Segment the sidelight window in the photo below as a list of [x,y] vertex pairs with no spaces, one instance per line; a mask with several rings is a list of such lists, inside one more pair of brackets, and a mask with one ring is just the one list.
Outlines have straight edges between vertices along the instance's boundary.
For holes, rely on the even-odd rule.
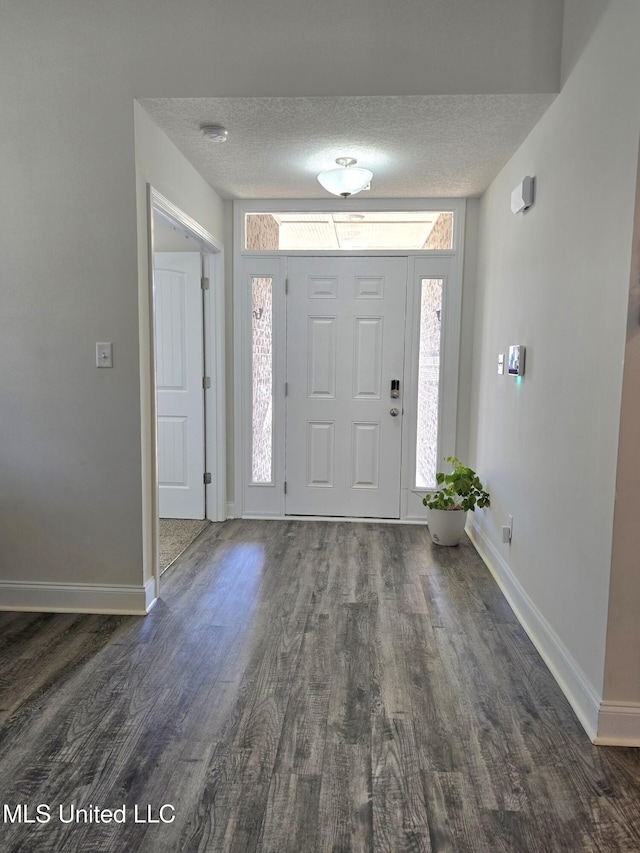
[[417,432],[415,486],[420,489],[434,487],[438,454],[438,441],[441,362],[443,278],[421,278],[419,351],[417,410]]
[[273,482],[273,325],[272,320],[273,278],[253,276],[251,283],[252,325],[252,484],[267,484]]

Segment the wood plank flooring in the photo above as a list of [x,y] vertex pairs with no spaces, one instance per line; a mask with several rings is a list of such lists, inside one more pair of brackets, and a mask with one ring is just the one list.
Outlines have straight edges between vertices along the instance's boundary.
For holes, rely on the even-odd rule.
[[[147,618],[0,613],[0,784],[3,820],[0,824],[0,850],[58,853],[200,851],[276,853],[353,853],[414,851],[512,853],[640,851],[640,760],[636,749],[594,748],[468,540],[453,550],[432,545],[424,526],[306,521],[232,521],[210,526],[164,576],[162,599]],[[124,808],[124,822],[106,823],[95,810]],[[39,804],[50,806],[50,821],[26,823],[22,803],[33,821]],[[62,822],[69,821],[72,805],[92,821]]]

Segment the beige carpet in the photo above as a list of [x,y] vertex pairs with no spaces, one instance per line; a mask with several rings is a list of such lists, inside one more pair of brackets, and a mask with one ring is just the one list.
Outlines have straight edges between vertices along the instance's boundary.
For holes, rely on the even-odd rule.
[[159,533],[160,545],[160,572],[164,571],[210,523],[206,520],[160,519],[160,529]]

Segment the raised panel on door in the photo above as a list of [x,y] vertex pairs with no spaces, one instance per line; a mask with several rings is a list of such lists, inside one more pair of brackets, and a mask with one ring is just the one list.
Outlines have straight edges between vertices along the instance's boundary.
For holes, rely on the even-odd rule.
[[187,287],[186,274],[176,270],[156,268],[154,285],[155,295],[156,347],[156,385],[158,392],[173,391],[185,391],[187,386],[186,368],[187,364],[186,351],[186,309]]
[[184,417],[173,417],[159,416],[158,421],[158,480],[160,487],[188,487],[188,441],[187,432],[188,420]]
[[393,418],[389,412],[399,402],[390,398],[390,380],[401,378],[403,369],[406,286],[406,258],[319,258],[297,257],[288,260],[287,332],[286,507],[287,514],[365,517],[400,517],[401,416]]
[[352,372],[353,378],[353,399],[380,399],[382,386],[382,361],[383,317],[355,317],[354,348]]
[[204,518],[204,420],[202,378],[203,374],[201,260],[199,253],[156,253],[154,261],[154,298],[157,406],[159,513],[162,518]]
[[321,397],[335,399],[337,326],[337,317],[308,316],[308,337],[307,354],[308,376],[308,397],[313,398]]
[[307,486],[314,487],[332,488],[334,484],[333,468],[334,460],[334,446],[335,426],[334,422],[307,422]]
[[357,489],[379,489],[380,451],[380,423],[353,423],[352,428],[351,469],[352,470],[351,487]]

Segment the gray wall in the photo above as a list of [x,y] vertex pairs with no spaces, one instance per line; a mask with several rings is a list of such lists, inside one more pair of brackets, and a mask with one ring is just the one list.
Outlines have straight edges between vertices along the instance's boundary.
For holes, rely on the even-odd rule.
[[[142,535],[142,518],[149,516],[149,362],[145,326],[148,322],[145,207],[140,190],[147,169],[134,135],[134,98],[160,96],[395,94],[556,91],[559,79],[560,12],[557,0],[479,0],[475,4],[437,0],[421,7],[411,0],[306,3],[290,0],[256,3],[250,15],[244,3],[204,0],[159,5],[153,0],[115,0],[101,4],[62,0],[52,4],[3,0],[0,33],[0,99],[4,132],[0,136],[0,231],[2,262],[2,309],[0,317],[3,363],[0,409],[3,413],[0,490],[0,580],[139,584],[148,561],[150,529]],[[114,341],[114,369],[97,371],[94,365],[95,341]],[[205,189],[193,186],[190,216],[217,221],[217,211],[207,217]],[[162,192],[179,206],[186,207],[177,177],[165,171]]]
[[[477,288],[471,438],[472,458],[493,493],[491,510],[476,519],[484,544],[513,579],[535,613],[538,626],[555,638],[556,651],[592,695],[602,698],[621,398],[640,119],[638,34],[640,30],[640,5],[629,0],[611,3],[575,63],[559,97],[482,198]],[[520,384],[496,371],[497,355],[516,342],[527,346],[526,374]],[[510,192],[525,175],[536,175],[536,203],[527,213],[514,216],[510,211]],[[509,514],[514,515],[514,537],[511,546],[501,544],[500,529]],[[637,525],[640,508],[636,489],[633,502]],[[614,610],[608,618],[614,623],[619,614]]]
[[638,448],[640,433],[640,161],[639,157],[632,259],[629,280],[629,295],[626,344],[624,358],[623,392],[618,453],[611,587],[610,591],[604,695],[608,701],[640,703],[640,668],[638,664],[640,645],[640,526],[640,501],[638,495],[638,484],[640,480],[640,455]]

